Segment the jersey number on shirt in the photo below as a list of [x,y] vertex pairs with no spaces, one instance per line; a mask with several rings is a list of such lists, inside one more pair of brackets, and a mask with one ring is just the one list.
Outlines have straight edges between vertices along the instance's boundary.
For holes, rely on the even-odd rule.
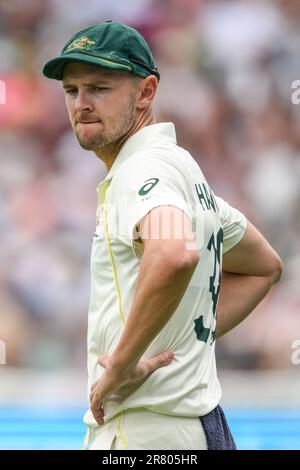
[[[221,272],[221,256],[223,240],[223,230],[220,228],[217,234],[213,232],[208,243],[207,248],[211,252],[213,249],[214,259],[214,271],[212,275],[209,279],[209,289],[212,298],[212,302],[213,324],[215,323],[216,314],[220,290]],[[211,332],[212,330],[211,338],[211,345],[215,339],[215,327],[213,331],[212,328],[205,328],[203,321],[203,314],[197,319],[195,321],[195,330],[197,335],[197,339],[201,341],[207,342]]]

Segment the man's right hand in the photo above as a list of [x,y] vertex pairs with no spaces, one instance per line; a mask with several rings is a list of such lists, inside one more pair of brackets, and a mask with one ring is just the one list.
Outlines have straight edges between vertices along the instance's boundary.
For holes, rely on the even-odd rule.
[[[128,378],[128,382],[123,386],[115,393],[108,398],[107,401],[115,401],[120,403],[126,399],[130,395],[134,392],[157,370],[161,368],[170,365],[174,358],[174,353],[170,351],[166,351],[150,358],[145,358],[140,360],[132,371],[131,375]],[[110,356],[104,355],[98,358],[98,364],[99,364],[106,369],[109,365],[110,360]],[[94,387],[92,385],[92,393]]]

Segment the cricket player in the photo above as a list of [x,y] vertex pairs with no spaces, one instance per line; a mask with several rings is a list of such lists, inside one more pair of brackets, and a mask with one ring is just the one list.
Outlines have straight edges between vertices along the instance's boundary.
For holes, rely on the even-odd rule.
[[[75,135],[83,148],[94,152],[106,165],[109,174],[99,185],[95,235],[93,240],[91,258],[91,290],[88,321],[88,392],[91,405],[84,418],[88,430],[84,448],[100,449],[234,449],[235,445],[220,405],[221,390],[216,371],[215,354],[215,339],[238,325],[265,296],[273,284],[279,280],[282,269],[281,260],[263,237],[244,215],[214,194],[196,162],[188,152],[177,145],[173,123],[156,123],[152,107],[160,76],[149,48],[143,37],[133,28],[114,22],[105,22],[88,27],[74,35],[67,43],[59,56],[46,64],[43,71],[46,76],[63,82],[70,119]],[[174,99],[176,99],[176,76],[174,76]]]

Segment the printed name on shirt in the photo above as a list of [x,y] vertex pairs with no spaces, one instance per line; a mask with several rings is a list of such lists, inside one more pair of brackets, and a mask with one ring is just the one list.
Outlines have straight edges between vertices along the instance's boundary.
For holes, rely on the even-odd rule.
[[211,189],[207,184],[203,183],[198,183],[200,184],[195,184],[195,186],[198,198],[204,211],[208,210],[212,210],[215,212],[219,211],[218,210],[218,206],[213,193]]

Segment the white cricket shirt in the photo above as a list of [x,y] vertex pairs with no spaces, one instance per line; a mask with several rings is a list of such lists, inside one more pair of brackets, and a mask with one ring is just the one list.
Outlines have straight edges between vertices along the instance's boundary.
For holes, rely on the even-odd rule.
[[[105,403],[105,422],[125,409],[142,407],[161,414],[194,417],[207,414],[219,404],[221,391],[216,371],[214,333],[216,322],[216,312],[220,282],[222,255],[240,241],[246,229],[246,219],[241,213],[213,194],[198,165],[189,153],[177,145],[174,125],[170,123],[161,123],[145,127],[129,138],[122,148],[104,181],[98,187],[98,199],[96,232],[93,240],[91,258],[91,286],[88,322],[88,397],[92,384],[100,377],[104,370],[96,361],[101,354],[111,355],[116,347],[129,314],[139,270],[143,245],[134,241],[135,227],[139,220],[155,207],[166,205],[178,207],[190,217],[197,238],[200,260],[181,302],[171,318],[145,352],[144,357],[150,357],[166,350],[172,350],[176,357],[169,366],[157,370],[139,389],[120,404],[112,401]],[[98,426],[89,409],[84,418],[85,423],[91,426]]]

